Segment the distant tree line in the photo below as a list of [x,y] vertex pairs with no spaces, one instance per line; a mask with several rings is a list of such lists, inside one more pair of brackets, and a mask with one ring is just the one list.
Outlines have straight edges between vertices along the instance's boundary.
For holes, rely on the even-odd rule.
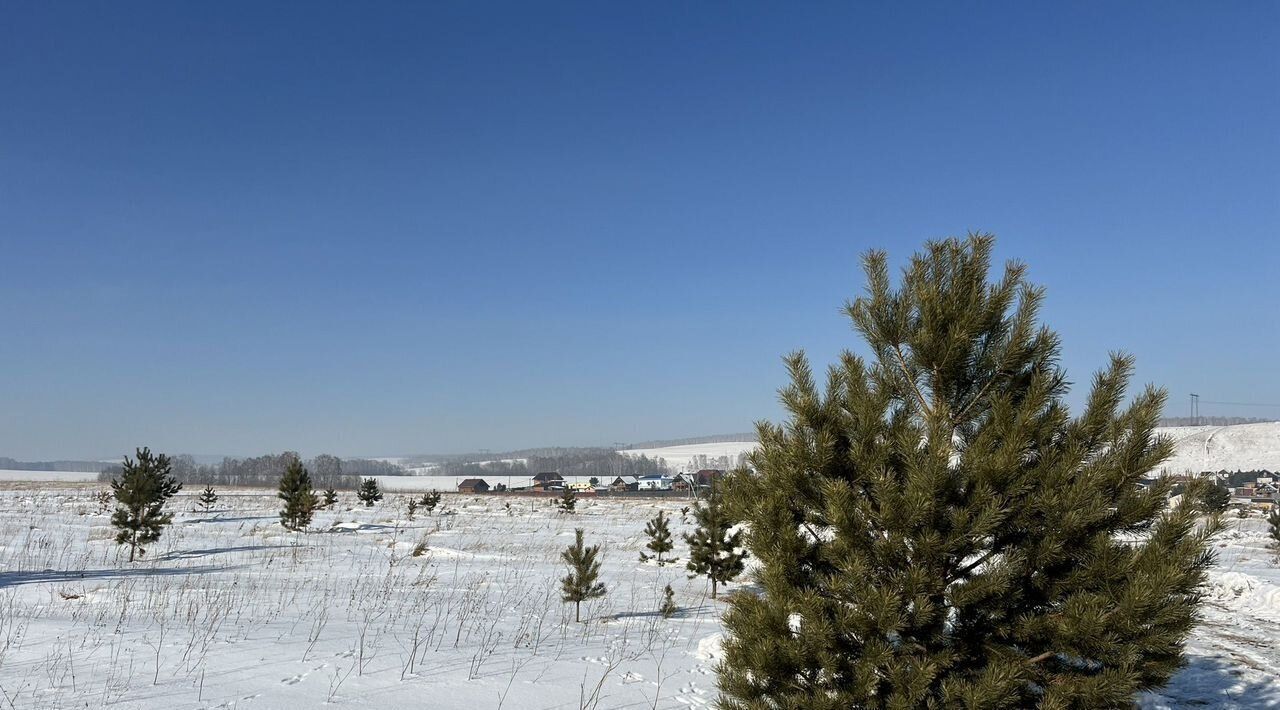
[[[324,453],[304,462],[296,452],[287,451],[280,453],[248,458],[225,458],[217,464],[200,464],[190,455],[175,456],[171,461],[172,475],[179,483],[227,486],[276,486],[284,472],[296,461],[303,461],[313,485],[324,488],[356,489],[362,476],[403,475],[404,471],[398,466],[386,462],[367,459],[343,459]],[[122,470],[114,464],[99,474],[99,481],[109,481]]]
[[514,452],[488,455],[502,459],[485,461],[446,460],[440,463],[437,472],[442,475],[475,477],[502,476],[528,477],[540,472],[555,471],[562,475],[593,476],[610,481],[617,476],[638,476],[662,474],[668,471],[664,458],[634,457],[623,455],[614,450],[605,448],[539,449],[545,454],[539,455],[528,452]]
[[[83,472],[99,470],[103,469],[104,463],[100,461],[70,460],[40,461],[21,461],[7,457],[0,457],[0,470],[47,471],[68,471]],[[116,471],[120,470],[117,464]]]

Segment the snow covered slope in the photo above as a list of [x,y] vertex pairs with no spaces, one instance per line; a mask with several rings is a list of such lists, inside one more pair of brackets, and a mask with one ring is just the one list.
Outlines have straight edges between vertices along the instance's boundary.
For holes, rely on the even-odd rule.
[[1266,469],[1280,472],[1280,421],[1223,426],[1166,427],[1156,431],[1174,439],[1176,446],[1174,456],[1161,468],[1164,472],[1173,474],[1189,472],[1196,473],[1205,471]]
[[744,463],[743,456],[756,448],[758,443],[751,441],[731,441],[650,448],[620,450],[621,454],[636,457],[643,455],[651,459],[660,458],[665,460],[669,469],[674,473],[689,472],[708,468],[723,469],[733,469]]
[[[1205,471],[1266,469],[1280,472],[1280,421],[1226,426],[1160,427],[1156,432],[1170,437],[1175,441],[1175,455],[1161,468],[1164,472],[1174,474],[1188,472],[1198,473]],[[739,457],[757,448],[756,442],[740,441],[626,450],[619,452],[628,455],[664,459],[675,473],[703,468],[732,468],[738,465]]]

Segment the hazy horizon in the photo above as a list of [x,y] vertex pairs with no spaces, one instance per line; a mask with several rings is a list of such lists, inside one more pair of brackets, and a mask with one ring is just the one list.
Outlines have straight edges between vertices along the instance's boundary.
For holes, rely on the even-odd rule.
[[1274,284],[1280,257],[1280,5],[935,6],[910,13],[897,6],[598,6],[141,5],[25,3],[8,8],[0,35],[0,330],[0,455],[27,460],[100,456],[144,446],[172,452],[321,452],[369,456],[665,439],[750,430],[754,421],[782,419],[775,392],[786,380],[782,354],[804,348],[819,373],[846,347],[863,351],[840,307],[863,290],[859,255],[879,247],[899,266],[927,240],[985,230],[998,235],[997,259],[1020,258],[1047,292],[1043,320],[1060,333],[1075,409],[1112,349],[1136,355],[1137,381],[1168,388],[1171,416],[1186,415],[1189,393],[1201,394],[1203,415],[1280,416],[1280,316]]

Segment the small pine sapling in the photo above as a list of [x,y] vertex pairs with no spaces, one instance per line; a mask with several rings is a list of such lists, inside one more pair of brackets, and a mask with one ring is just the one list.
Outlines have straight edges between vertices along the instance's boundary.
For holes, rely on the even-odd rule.
[[1273,542],[1271,543],[1272,547],[1280,550],[1280,505],[1273,505],[1267,517],[1268,527],[1269,525],[1268,533]]
[[407,503],[407,516],[408,520],[413,521],[416,510],[419,506],[420,502],[418,499],[410,498]]
[[563,495],[557,504],[560,511],[569,514],[574,514],[576,506],[576,493],[571,489],[566,487]]
[[711,584],[711,598],[716,600],[718,585],[732,580],[743,571],[746,553],[740,549],[741,531],[728,533],[733,524],[729,517],[727,509],[713,486],[704,504],[700,503],[694,508],[694,516],[697,526],[695,533],[683,535],[690,548],[690,558],[686,568],[695,576],[707,576]]
[[607,591],[604,584],[598,581],[601,565],[599,558],[600,545],[584,546],[584,530],[578,527],[575,531],[575,544],[561,552],[561,558],[569,568],[569,574],[561,579],[563,601],[575,603],[575,622],[580,622],[580,606],[582,601],[603,597]]
[[202,511],[207,512],[211,511],[216,504],[218,497],[211,484],[208,484],[198,497],[198,502]]
[[660,615],[665,619],[669,619],[678,611],[678,607],[675,602],[674,597],[674,593],[672,588],[669,583],[664,590],[664,598],[659,610]]
[[[645,547],[655,553],[660,566],[664,564],[663,554],[672,550],[674,546],[667,518],[664,511],[659,511],[658,515],[647,523],[644,533],[650,538]],[[641,552],[641,561],[647,561],[648,557]]]
[[338,502],[338,494],[334,488],[326,488],[323,493],[323,506],[327,509],[331,509]]
[[423,494],[419,500],[419,505],[425,509],[428,514],[433,512],[439,504],[441,500],[441,494],[438,490]]
[[311,523],[315,509],[319,502],[314,492],[309,474],[300,461],[294,458],[282,476],[279,485],[278,496],[284,503],[279,515],[281,524],[286,530],[297,532],[305,529]]
[[360,501],[367,507],[371,507],[377,502],[382,500],[383,495],[376,479],[372,478],[364,478],[358,488],[357,495]]
[[146,553],[143,545],[158,541],[164,528],[172,522],[172,514],[164,512],[164,505],[183,487],[172,477],[170,460],[165,454],[154,455],[146,447],[136,450],[136,461],[125,457],[121,478],[112,480],[111,487],[117,505],[110,522],[118,530],[115,543],[130,545],[129,562]]

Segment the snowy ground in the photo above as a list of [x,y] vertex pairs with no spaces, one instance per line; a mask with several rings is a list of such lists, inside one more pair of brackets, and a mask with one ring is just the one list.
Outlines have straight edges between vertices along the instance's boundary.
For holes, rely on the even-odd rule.
[[[339,532],[285,533],[277,523],[274,495],[246,491],[224,496],[224,511],[214,514],[191,512],[194,495],[180,495],[176,523],[139,563],[126,562],[90,489],[0,491],[0,708],[313,708],[325,705],[361,708],[675,708],[707,706],[714,695],[713,650],[723,603],[710,601],[702,581],[687,579],[681,566],[638,563],[644,522],[663,506],[680,522],[679,503],[582,501],[577,515],[558,514],[546,499],[516,500],[446,496],[443,503],[452,513],[404,519],[403,499],[390,497],[377,507],[319,513],[315,527]],[[559,551],[572,542],[574,526],[585,527],[588,543],[603,543],[606,598],[582,605],[584,624],[574,624],[572,608],[558,599]],[[670,583],[683,610],[669,620],[656,614],[664,585]],[[411,553],[420,541],[428,547],[420,558]]]
[[[546,499],[444,496],[445,513],[405,520],[402,496],[390,496],[374,509],[346,507],[317,516],[317,532],[286,534],[276,522],[277,500],[267,491],[231,491],[218,513],[191,512],[195,491],[183,491],[175,524],[139,563],[127,563],[93,494],[102,488],[65,484],[30,490],[0,490],[0,708],[256,708],[290,710],[325,706],[363,708],[676,708],[709,706],[715,696],[714,671],[723,603],[707,600],[704,582],[686,579],[682,567],[638,563],[644,522],[661,507],[674,514],[677,534],[689,528],[680,522],[680,501],[582,500],[577,515],[558,514]],[[1280,575],[1265,544],[1262,520],[1233,521],[1221,544],[1204,625],[1192,639],[1190,665],[1163,693],[1141,699],[1145,708],[1280,708],[1280,626]],[[572,623],[572,608],[558,601],[559,550],[571,542],[575,525],[605,547],[604,578],[610,594],[583,607],[585,625]],[[682,611],[669,621],[655,614],[664,584],[672,584]],[[425,541],[425,555],[411,555]]]

